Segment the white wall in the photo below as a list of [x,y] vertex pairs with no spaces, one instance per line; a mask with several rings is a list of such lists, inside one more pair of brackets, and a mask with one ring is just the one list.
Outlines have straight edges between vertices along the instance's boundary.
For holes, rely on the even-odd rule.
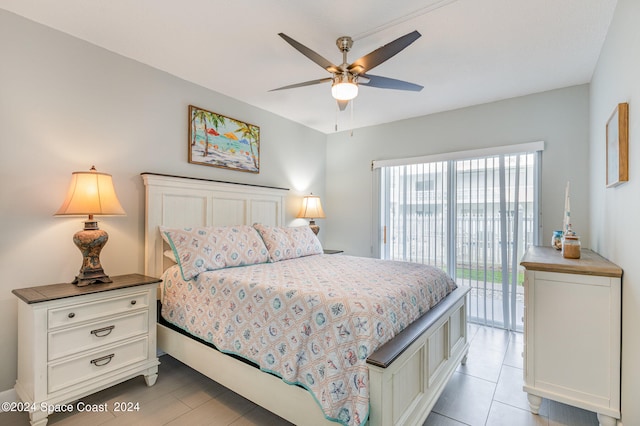
[[[590,208],[591,214],[590,229],[594,249],[623,268],[622,307],[623,314],[622,355],[622,421],[627,426],[640,424],[640,406],[637,401],[640,394],[640,335],[638,331],[640,322],[640,264],[638,260],[640,236],[640,176],[638,172],[640,163],[640,57],[637,52],[640,41],[640,2],[636,0],[619,0],[591,85],[590,192]],[[605,149],[606,139],[605,125],[616,105],[622,102],[629,102],[629,181],[615,188],[605,188],[606,153]]]
[[345,132],[329,135],[327,141],[326,198],[324,202],[327,226],[324,246],[344,250],[350,254],[371,256],[371,233],[373,217],[371,160],[411,157],[536,141],[545,141],[545,149],[543,154],[541,211],[543,228],[542,241],[548,245],[553,229],[561,229],[564,204],[564,192],[567,181],[571,181],[571,212],[574,229],[581,235],[584,246],[589,247],[588,175],[589,85],[582,85],[397,122],[356,130],[352,138]]
[[[57,218],[52,216],[62,202],[73,171],[86,170],[93,164],[101,171],[113,174],[116,189],[127,216],[104,218],[100,226],[111,235],[100,259],[109,275],[143,272],[144,188],[139,173],[153,172],[291,188],[286,219],[292,220],[300,207],[301,196],[309,192],[324,196],[325,135],[74,38],[0,10],[0,234],[0,325],[0,392],[13,387],[16,376],[16,320],[17,298],[11,294],[11,289],[60,282],[68,282],[76,275],[81,264],[81,254],[71,241],[73,233],[82,228],[81,218]],[[191,164],[187,161],[188,104],[204,108],[260,126],[261,134],[261,173],[251,174]]]

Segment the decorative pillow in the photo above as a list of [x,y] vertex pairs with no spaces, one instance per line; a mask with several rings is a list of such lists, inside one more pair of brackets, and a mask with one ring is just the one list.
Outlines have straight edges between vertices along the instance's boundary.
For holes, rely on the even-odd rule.
[[260,236],[253,227],[246,225],[237,226],[201,227],[189,227],[181,229],[173,229],[160,227],[160,231],[163,237],[171,247],[180,267],[184,280],[190,280],[202,272],[230,267],[248,265],[267,262],[269,258],[267,250]]
[[259,233],[265,244],[269,254],[269,260],[273,262],[317,254],[323,254],[322,246],[317,237],[308,226],[294,227],[274,227],[256,223],[254,227]]

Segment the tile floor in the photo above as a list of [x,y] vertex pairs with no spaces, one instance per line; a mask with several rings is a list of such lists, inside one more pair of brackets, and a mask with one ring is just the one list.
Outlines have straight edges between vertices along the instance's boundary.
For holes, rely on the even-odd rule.
[[[522,390],[522,334],[474,325],[469,325],[469,336],[471,347],[467,364],[458,368],[423,426],[491,425],[518,426],[536,425],[561,426],[586,426],[598,424],[595,414],[562,404],[545,400],[542,405],[540,415],[533,415],[529,412],[526,396]],[[246,400],[168,356],[162,356],[158,381],[154,387],[147,388],[142,378],[138,377],[83,399],[86,404],[101,404],[107,402],[111,408],[116,401],[135,401],[140,403],[140,412],[118,413],[110,411],[102,413],[54,413],[49,418],[49,425],[64,426],[176,425],[281,426],[290,424],[282,419]],[[28,415],[23,413],[0,413],[0,426],[25,426],[29,424]]]
[[523,334],[470,324],[469,329],[470,350],[467,364],[459,366],[423,426],[458,426],[462,425],[511,426],[562,426],[598,426],[597,414],[552,401],[544,399],[538,416],[529,412],[526,394],[522,391],[523,379],[523,362],[521,354],[523,347]]

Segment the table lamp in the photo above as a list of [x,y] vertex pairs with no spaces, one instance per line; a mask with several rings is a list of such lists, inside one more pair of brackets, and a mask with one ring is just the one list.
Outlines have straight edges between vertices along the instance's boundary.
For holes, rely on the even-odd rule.
[[84,286],[97,283],[109,283],[113,281],[104,273],[99,257],[101,251],[108,239],[108,233],[98,228],[98,222],[94,219],[94,215],[124,215],[125,213],[117,197],[110,174],[98,173],[93,165],[89,172],[73,172],[67,195],[62,205],[55,214],[55,216],[77,215],[88,215],[88,219],[84,223],[84,229],[74,234],[73,241],[80,250],[83,257],[83,262],[78,275],[73,282],[79,286]]
[[309,225],[313,232],[317,235],[319,231],[319,226],[316,224],[314,219],[324,219],[325,215],[321,205],[320,197],[312,194],[303,198],[302,206],[296,218],[306,218],[310,219]]

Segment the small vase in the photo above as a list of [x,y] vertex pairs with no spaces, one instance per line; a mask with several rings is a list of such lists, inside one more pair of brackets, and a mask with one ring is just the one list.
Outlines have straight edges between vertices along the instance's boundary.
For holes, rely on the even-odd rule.
[[557,230],[553,232],[553,233],[551,241],[551,246],[557,250],[561,250],[562,248],[562,244],[563,232]]

